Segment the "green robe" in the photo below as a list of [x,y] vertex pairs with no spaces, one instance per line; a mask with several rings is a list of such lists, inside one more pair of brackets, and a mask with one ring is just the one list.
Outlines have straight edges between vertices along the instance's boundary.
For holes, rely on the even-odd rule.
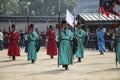
[[120,64],[120,28],[117,28],[116,31],[116,37],[117,41],[116,50],[117,60]]
[[38,34],[37,33],[33,31],[34,32],[31,32],[28,36],[29,43],[28,44],[28,60],[32,60],[36,61],[36,57],[37,59],[36,55],[37,57],[36,46],[36,42],[39,38]]
[[58,61],[58,65],[68,65],[73,64],[73,60],[72,47],[70,41],[71,40],[73,39],[73,33],[68,29],[64,30],[61,30],[61,35],[59,47],[58,53],[59,51]]
[[85,57],[84,56],[84,37],[86,36],[86,32],[84,30],[80,29],[76,29],[75,34],[78,39],[78,47],[76,53],[76,57],[81,58]]

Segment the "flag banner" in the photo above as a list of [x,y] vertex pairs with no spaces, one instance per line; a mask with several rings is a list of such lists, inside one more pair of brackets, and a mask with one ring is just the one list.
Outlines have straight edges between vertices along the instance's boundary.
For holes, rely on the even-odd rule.
[[115,10],[115,5],[120,5],[120,0],[99,0],[100,4],[99,3],[100,8],[99,6],[101,12],[103,13],[101,14],[105,14],[108,18],[110,14],[113,14],[117,16],[120,16]]
[[74,22],[77,23],[77,21],[76,21],[74,16],[72,15],[68,9],[66,11],[66,19],[67,23],[71,25],[73,28],[74,26]]
[[116,33],[117,24],[115,22],[113,32],[115,35]]

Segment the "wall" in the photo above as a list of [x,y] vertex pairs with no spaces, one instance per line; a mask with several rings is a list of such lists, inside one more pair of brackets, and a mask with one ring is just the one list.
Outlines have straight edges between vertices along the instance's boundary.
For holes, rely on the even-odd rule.
[[[33,23],[36,29],[37,28],[40,30],[38,31],[45,32],[46,32],[47,27],[46,29],[47,24],[42,22],[43,23],[39,22],[34,22],[36,23]],[[24,32],[27,26],[27,23],[25,22],[10,22],[10,25],[11,24],[15,24],[17,28],[17,30],[21,30],[21,28]],[[9,23],[9,22],[0,22],[0,29],[6,29],[6,31],[8,31]],[[58,22],[54,22],[49,24],[54,26],[53,27],[55,27],[55,26],[57,23]]]

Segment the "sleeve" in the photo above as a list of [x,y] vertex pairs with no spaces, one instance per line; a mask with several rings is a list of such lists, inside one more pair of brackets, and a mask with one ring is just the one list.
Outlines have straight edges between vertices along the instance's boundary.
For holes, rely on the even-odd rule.
[[39,35],[36,33],[35,32],[36,36],[36,40],[39,40]]
[[53,34],[53,38],[56,39],[56,32],[54,30]]
[[88,35],[86,33],[83,29],[84,37]]
[[31,40],[31,34],[30,34],[28,35],[27,36],[27,40]]
[[70,35],[70,40],[73,40],[73,31],[72,33],[69,29]]
[[20,40],[20,36],[19,32],[15,32],[14,35],[15,36],[12,36],[13,39]]

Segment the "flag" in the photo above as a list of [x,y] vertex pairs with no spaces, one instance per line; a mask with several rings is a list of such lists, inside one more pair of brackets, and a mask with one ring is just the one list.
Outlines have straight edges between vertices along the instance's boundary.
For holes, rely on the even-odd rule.
[[29,21],[28,20],[27,25],[28,29],[27,27],[28,32],[28,36],[30,33],[30,28]]
[[66,13],[66,19],[67,23],[71,25],[73,28],[74,26],[75,21],[76,23],[75,17],[71,14],[69,10],[67,8]]
[[116,3],[118,5],[120,5],[120,0],[117,0]]
[[109,14],[113,14],[119,16],[120,16],[115,10],[115,4],[118,3],[119,5],[119,0],[99,0],[100,4],[99,3],[100,8],[99,6],[101,12],[103,13],[101,14],[105,14],[108,18],[109,16]]
[[113,32],[115,35],[116,33],[117,24],[115,22]]

